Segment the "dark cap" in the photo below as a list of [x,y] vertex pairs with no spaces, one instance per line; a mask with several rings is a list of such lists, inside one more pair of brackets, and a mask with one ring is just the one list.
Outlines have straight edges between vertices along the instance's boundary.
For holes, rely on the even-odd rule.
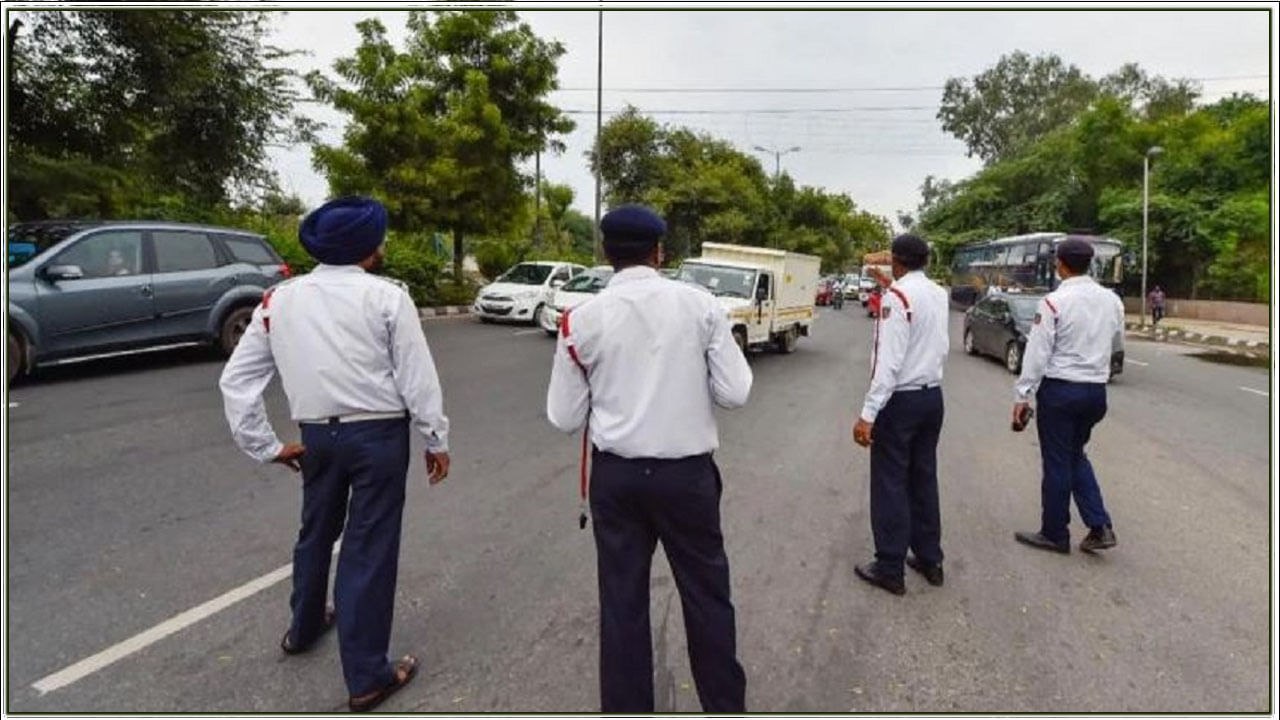
[[1056,251],[1056,256],[1060,258],[1070,258],[1089,259],[1093,257],[1094,253],[1094,248],[1088,241],[1078,238],[1072,237],[1068,237],[1057,244]]
[[666,224],[656,212],[645,206],[629,204],[612,209],[601,220],[600,226],[606,250],[620,251],[624,254],[630,254],[652,248],[666,232],[667,228]]
[[910,267],[917,267],[924,264],[929,255],[929,247],[922,239],[915,235],[909,234],[903,234],[894,238],[891,247],[891,255]]

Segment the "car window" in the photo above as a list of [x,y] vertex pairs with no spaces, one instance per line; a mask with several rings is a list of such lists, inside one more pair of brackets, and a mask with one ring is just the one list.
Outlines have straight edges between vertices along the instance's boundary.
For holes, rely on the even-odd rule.
[[211,269],[219,266],[212,243],[204,233],[185,231],[153,231],[152,235],[156,253],[157,271],[161,273]]
[[496,282],[502,282],[531,285],[542,285],[547,279],[552,270],[551,266],[521,263],[513,267],[497,278]]
[[570,268],[566,267],[562,267],[556,271],[552,278],[553,280],[568,281],[572,276],[572,272]]
[[57,256],[50,265],[73,265],[81,268],[85,278],[97,278],[136,275],[142,271],[142,231],[125,231],[104,231],[85,238]]
[[271,265],[279,262],[262,242],[248,238],[232,237],[223,236],[223,242],[234,258],[238,261],[256,265]]

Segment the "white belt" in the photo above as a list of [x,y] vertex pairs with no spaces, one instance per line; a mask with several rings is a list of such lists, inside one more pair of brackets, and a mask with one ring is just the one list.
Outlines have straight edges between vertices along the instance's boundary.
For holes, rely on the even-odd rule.
[[895,388],[894,392],[910,391],[914,391],[937,388],[940,387],[940,383],[927,383],[929,384],[906,385],[900,385]]
[[400,411],[396,412],[376,412],[354,413],[338,416],[333,416],[328,418],[318,419],[299,420],[299,424],[320,424],[345,423],[380,420],[397,419],[401,419],[406,417],[406,411]]

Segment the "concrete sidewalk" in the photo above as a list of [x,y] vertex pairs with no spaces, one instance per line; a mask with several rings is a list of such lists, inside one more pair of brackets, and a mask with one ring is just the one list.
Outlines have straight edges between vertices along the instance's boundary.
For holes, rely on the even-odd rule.
[[1224,348],[1255,354],[1270,355],[1270,331],[1268,327],[1211,321],[1165,317],[1154,329],[1148,321],[1147,328],[1141,328],[1139,315],[1126,315],[1126,327],[1128,334],[1160,341],[1178,342]]

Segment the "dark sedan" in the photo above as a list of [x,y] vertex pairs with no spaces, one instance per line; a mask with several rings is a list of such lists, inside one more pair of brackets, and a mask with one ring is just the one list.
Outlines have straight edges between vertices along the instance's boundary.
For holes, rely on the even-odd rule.
[[[1044,295],[1019,293],[990,296],[981,300],[965,313],[963,342],[965,351],[971,355],[985,354],[1002,359],[1007,369],[1014,374],[1020,373],[1025,346],[1039,302]],[[1124,357],[1121,335],[1114,338],[1110,372],[1112,377],[1123,372]]]

